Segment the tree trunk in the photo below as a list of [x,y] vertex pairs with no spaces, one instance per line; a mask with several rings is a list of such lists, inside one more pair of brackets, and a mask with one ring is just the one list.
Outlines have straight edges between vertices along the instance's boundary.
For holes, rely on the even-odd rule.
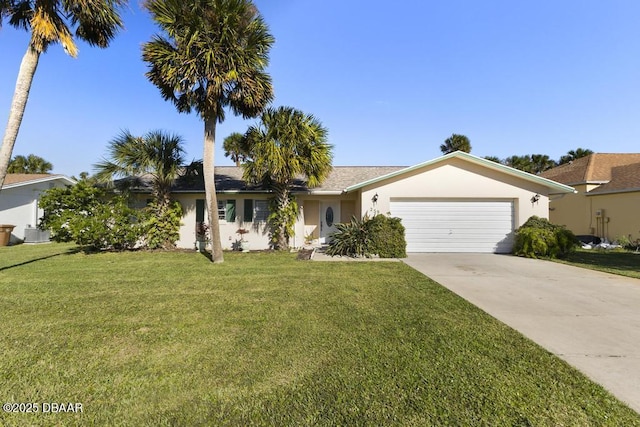
[[29,45],[21,63],[17,79],[13,98],[10,109],[9,117],[2,144],[0,148],[0,190],[2,187],[5,179],[12,154],[24,113],[34,75],[37,68],[40,53],[34,49]]
[[209,216],[209,229],[212,245],[212,262],[222,263],[224,259],[221,242],[219,218],[218,219],[217,197],[215,183],[215,170],[214,166],[215,156],[215,141],[216,121],[216,117],[207,117],[205,120],[205,131],[203,161],[203,170],[206,198],[207,209]]
[[289,220],[289,206],[290,202],[289,191],[289,185],[284,183],[273,184],[273,189],[275,194],[276,204],[278,210],[280,214],[278,216],[278,223],[273,225],[277,230],[277,240],[275,249],[280,250],[287,250],[289,247],[288,243],[287,228]]

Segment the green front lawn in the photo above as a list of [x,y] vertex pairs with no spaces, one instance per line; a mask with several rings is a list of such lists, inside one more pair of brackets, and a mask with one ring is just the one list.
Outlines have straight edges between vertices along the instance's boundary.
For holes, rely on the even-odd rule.
[[579,249],[570,255],[567,259],[558,261],[576,266],[636,278],[640,278],[640,252],[617,250],[591,250]]
[[402,263],[320,263],[295,260],[295,254],[227,253],[224,265],[211,265],[201,254],[173,252],[84,254],[67,245],[0,247],[0,400],[4,402],[82,402],[82,414],[0,414],[0,425],[121,425],[125,426],[202,425],[336,426],[429,425],[563,426],[640,425],[640,417],[567,364]]

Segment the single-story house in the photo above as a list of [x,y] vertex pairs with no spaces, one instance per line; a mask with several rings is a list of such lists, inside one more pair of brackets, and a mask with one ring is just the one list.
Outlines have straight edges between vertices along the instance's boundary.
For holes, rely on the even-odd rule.
[[75,184],[74,180],[63,175],[43,174],[7,174],[0,193],[0,224],[15,226],[11,235],[10,242],[15,243],[20,241],[33,242],[48,240],[48,233],[44,233],[36,228],[43,213],[38,206],[38,201],[42,192],[51,188]]
[[574,187],[577,194],[551,193],[549,218],[552,222],[564,225],[578,235],[592,235],[614,241],[623,236],[633,241],[640,238],[640,153],[595,153],[543,172],[540,176]]
[[[326,243],[338,222],[348,222],[354,216],[359,217],[381,213],[401,218],[406,231],[407,248],[408,252],[509,252],[512,246],[513,232],[531,216],[548,217],[548,193],[569,194],[575,191],[571,187],[463,152],[456,152],[409,167],[363,167],[336,166],[322,186],[310,189],[301,181],[296,183],[294,190],[299,206],[299,216],[295,226],[295,235],[290,243],[294,247],[301,247],[307,242],[318,244]],[[249,186],[242,178],[242,167],[218,166],[215,170],[221,238],[224,249],[234,249],[241,237],[236,233],[239,228],[250,230],[243,238],[249,241],[251,249],[265,249],[269,247],[267,222],[270,192],[262,188]],[[194,248],[197,240],[197,224],[206,220],[203,180],[184,177],[177,181],[172,196],[182,204],[184,212],[178,246],[184,248]],[[148,200],[148,189],[143,186],[136,189],[141,204]]]

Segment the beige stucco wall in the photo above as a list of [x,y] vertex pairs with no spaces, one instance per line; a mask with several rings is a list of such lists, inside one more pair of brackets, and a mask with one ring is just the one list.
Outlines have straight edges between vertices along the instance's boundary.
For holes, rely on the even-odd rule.
[[[640,239],[640,192],[629,192],[625,193],[618,193],[603,195],[595,195],[586,197],[589,201],[592,208],[590,217],[596,230],[595,234],[606,238],[610,241],[614,241],[621,236],[626,236],[633,240]],[[596,210],[602,210],[602,220],[597,219],[595,216]]]
[[[390,210],[390,202],[394,199],[459,199],[468,200],[477,199],[510,200],[514,202],[516,228],[526,221],[532,215],[548,218],[548,187],[532,182],[459,159],[451,159],[445,164],[440,163],[428,166],[394,178],[370,185],[362,189],[361,202],[361,214],[376,212],[387,214]],[[536,194],[540,195],[538,203],[531,203],[530,199]],[[377,194],[378,200],[375,206],[371,200]]]
[[[244,235],[244,240],[248,241],[251,249],[265,249],[269,247],[269,237],[265,222],[244,222],[244,201],[248,199],[252,200],[261,199],[267,199],[266,195],[243,195],[243,196],[232,194],[228,195],[222,194],[218,194],[218,200],[227,200],[231,199],[236,201],[236,219],[234,222],[220,221],[220,236],[223,249],[228,250],[233,249],[234,245],[241,237],[235,232],[240,228],[250,229],[250,233]],[[196,223],[196,199],[204,199],[204,194],[174,194],[174,198],[182,204],[184,214],[182,220],[180,230],[180,238],[176,243],[179,248],[195,249],[196,241],[195,225]]]
[[[598,186],[592,185],[576,185],[577,194],[573,194],[561,196],[552,196],[550,204],[550,221],[563,225],[578,235],[593,235],[613,241],[622,236],[630,236],[631,240],[640,239],[640,192],[631,192],[595,195],[587,195],[586,192]],[[597,211],[602,211],[603,215],[599,217],[595,216]]]
[[595,225],[593,218],[592,211],[593,211],[591,198],[585,197],[586,185],[577,185],[573,187],[579,192],[575,194],[551,195],[549,205],[549,220],[555,224],[563,225],[578,235],[595,234]]

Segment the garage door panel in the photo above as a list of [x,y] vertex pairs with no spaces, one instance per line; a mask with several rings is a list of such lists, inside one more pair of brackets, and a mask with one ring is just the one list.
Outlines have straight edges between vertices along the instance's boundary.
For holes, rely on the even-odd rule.
[[510,252],[512,244],[513,218],[513,203],[509,201],[405,201],[397,202],[391,201],[391,214],[402,219],[406,232],[407,252]]

